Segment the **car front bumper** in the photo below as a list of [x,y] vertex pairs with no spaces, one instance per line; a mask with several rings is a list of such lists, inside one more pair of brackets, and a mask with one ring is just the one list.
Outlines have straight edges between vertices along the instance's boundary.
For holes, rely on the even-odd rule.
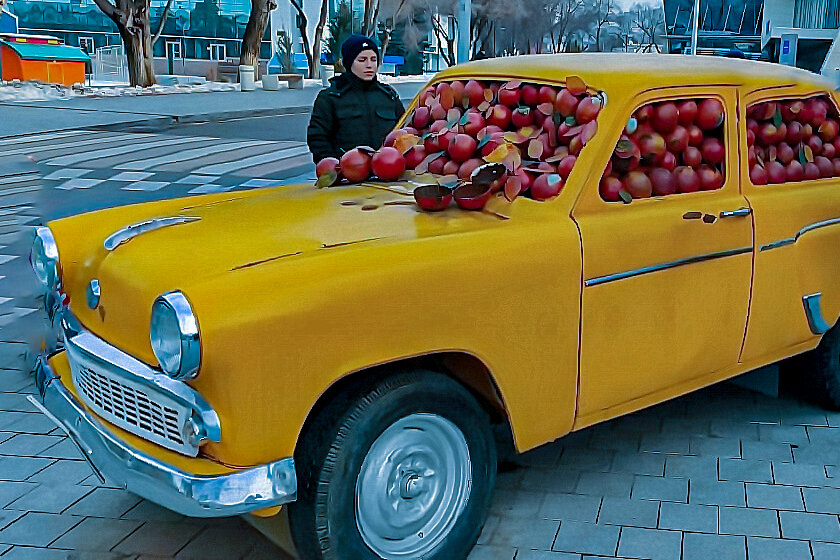
[[[181,514],[194,517],[214,517],[233,516],[281,505],[295,500],[297,487],[294,458],[287,458],[274,462],[242,469],[230,469],[221,474],[201,474],[181,468],[130,443],[129,437],[121,438],[115,430],[109,429],[83,405],[65,383],[72,383],[68,368],[67,375],[59,375],[45,355],[37,360],[34,372],[40,400],[30,396],[31,401],[71,438],[101,480],[124,488],[140,496]],[[218,471],[222,467],[206,459],[183,457],[177,462],[202,466],[196,471],[207,470],[208,464]],[[173,452],[161,449],[162,456]]]

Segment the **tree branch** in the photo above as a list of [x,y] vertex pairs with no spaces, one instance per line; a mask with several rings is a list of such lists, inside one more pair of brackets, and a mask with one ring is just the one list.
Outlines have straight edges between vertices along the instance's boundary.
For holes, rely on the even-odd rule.
[[115,5],[111,4],[108,0],[94,0],[94,2],[100,9],[105,15],[115,22],[118,22],[119,18],[119,13]]
[[154,46],[160,37],[163,31],[165,24],[170,12],[172,0],[167,0],[163,13],[160,20],[158,29],[152,38],[152,45]]

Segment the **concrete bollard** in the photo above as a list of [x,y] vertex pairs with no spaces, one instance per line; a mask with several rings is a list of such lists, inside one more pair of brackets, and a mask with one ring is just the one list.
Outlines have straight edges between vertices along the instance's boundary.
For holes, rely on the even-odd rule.
[[255,83],[254,67],[250,65],[239,65],[239,75],[241,91],[252,91],[256,88]]

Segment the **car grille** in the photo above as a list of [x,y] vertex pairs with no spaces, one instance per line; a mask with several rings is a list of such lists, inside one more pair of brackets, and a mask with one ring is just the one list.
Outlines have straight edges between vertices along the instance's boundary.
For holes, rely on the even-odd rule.
[[87,368],[81,368],[77,377],[77,386],[85,395],[90,403],[102,413],[140,429],[150,436],[164,438],[180,446],[185,443],[179,431],[179,415],[177,410],[152,400],[146,392],[126,385],[114,379],[110,379]]

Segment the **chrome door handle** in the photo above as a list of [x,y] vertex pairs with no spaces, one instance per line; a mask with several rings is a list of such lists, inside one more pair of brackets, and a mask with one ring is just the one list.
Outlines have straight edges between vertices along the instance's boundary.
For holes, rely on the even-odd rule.
[[743,207],[732,211],[724,211],[720,212],[719,217],[721,218],[738,217],[742,217],[747,216],[751,214],[751,208],[747,207]]

